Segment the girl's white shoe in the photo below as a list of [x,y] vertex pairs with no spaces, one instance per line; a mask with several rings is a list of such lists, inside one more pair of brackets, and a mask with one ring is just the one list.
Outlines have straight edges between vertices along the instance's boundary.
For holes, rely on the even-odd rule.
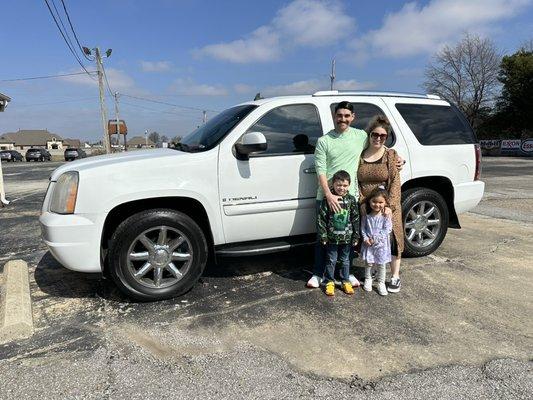
[[370,292],[372,291],[372,285],[373,281],[372,278],[365,278],[363,288],[365,291]]
[[384,296],[388,295],[388,292],[386,286],[384,282],[379,282],[377,288],[378,293],[382,296]]

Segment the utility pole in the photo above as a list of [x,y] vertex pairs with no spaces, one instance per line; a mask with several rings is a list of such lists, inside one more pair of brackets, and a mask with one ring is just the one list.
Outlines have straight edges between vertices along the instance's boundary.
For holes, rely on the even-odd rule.
[[333,59],[332,62],[332,66],[330,78],[330,90],[333,90],[335,78],[335,59]]
[[[100,52],[100,49],[97,47],[93,49],[95,53],[95,58],[97,70],[99,87],[99,92],[101,111],[102,121],[104,129],[104,133],[103,144],[107,154],[111,152],[108,124],[107,109],[105,105],[105,94],[103,78],[104,76],[102,60]],[[82,47],[84,53],[88,56],[92,56],[92,53],[90,49],[86,47]],[[108,57],[112,54],[112,49],[108,49],[105,54]]]
[[[118,101],[119,93],[115,91],[114,95],[115,105],[115,112],[117,131],[117,142],[120,147],[120,123],[119,116]],[[124,134],[124,150],[125,152],[127,148],[126,139],[126,134]]]
[[105,150],[107,154],[111,153],[110,139],[109,137],[108,124],[107,109],[105,104],[105,100],[103,76],[103,70],[102,61],[99,48],[97,47],[93,50],[95,50],[95,57],[97,69],[98,76],[99,90],[100,103],[101,109],[101,114],[104,131],[104,135],[103,142]]
[[202,117],[203,121],[203,124],[206,124],[207,120],[207,111],[204,110],[203,113],[203,119]]

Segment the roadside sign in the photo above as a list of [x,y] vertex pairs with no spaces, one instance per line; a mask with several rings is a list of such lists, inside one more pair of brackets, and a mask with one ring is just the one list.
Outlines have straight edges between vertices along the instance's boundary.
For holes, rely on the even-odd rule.
[[528,154],[528,155],[532,155],[530,154],[533,153],[533,139],[525,139],[527,140],[523,140],[522,143],[520,147],[521,151]]
[[501,150],[504,151],[515,151],[520,149],[521,141],[520,139],[510,139],[508,140],[502,140],[501,143]]
[[[109,119],[108,124],[109,135],[117,134],[117,121],[115,120],[110,120]],[[123,134],[123,135],[127,134],[127,128],[126,124],[124,120],[119,120],[120,127],[119,128],[119,134]]]

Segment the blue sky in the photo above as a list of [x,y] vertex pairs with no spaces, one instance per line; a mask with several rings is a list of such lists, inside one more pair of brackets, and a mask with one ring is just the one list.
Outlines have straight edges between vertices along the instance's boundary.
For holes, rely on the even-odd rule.
[[[153,0],[149,2],[133,0],[81,1],[64,0],[81,43],[88,47],[113,48],[113,53],[104,63],[112,90],[127,95],[147,98],[190,108],[175,107],[120,96],[120,116],[127,121],[130,137],[155,130],[167,136],[184,135],[201,123],[201,109],[210,110],[207,117],[230,106],[253,98],[258,91],[267,96],[308,93],[329,88],[330,59],[336,58],[337,88],[413,91],[420,92],[424,68],[433,53],[445,44],[453,44],[465,33],[475,33],[492,39],[503,53],[512,53],[526,41],[533,39],[533,0],[437,0],[408,2],[396,1],[300,0],[234,1]],[[98,140],[102,134],[97,86],[90,77],[81,75],[51,79],[11,82],[1,81],[8,79],[79,72],[81,68],[59,34],[44,1],[18,0],[3,3],[0,13],[2,23],[0,92],[13,98],[5,113],[0,114],[0,133],[26,129],[47,129],[64,137]],[[108,96],[107,105],[113,117],[113,103]],[[84,60],[87,69],[94,70],[94,64]],[[61,0],[54,0],[58,9],[62,12]]]

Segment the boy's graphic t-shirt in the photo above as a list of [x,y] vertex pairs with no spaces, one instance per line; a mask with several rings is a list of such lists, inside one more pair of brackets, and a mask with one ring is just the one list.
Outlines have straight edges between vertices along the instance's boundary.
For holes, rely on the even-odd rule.
[[322,201],[318,217],[318,233],[320,241],[330,244],[352,244],[359,239],[359,207],[356,198],[348,194],[339,201],[341,209],[337,214],[330,210],[325,197]]

